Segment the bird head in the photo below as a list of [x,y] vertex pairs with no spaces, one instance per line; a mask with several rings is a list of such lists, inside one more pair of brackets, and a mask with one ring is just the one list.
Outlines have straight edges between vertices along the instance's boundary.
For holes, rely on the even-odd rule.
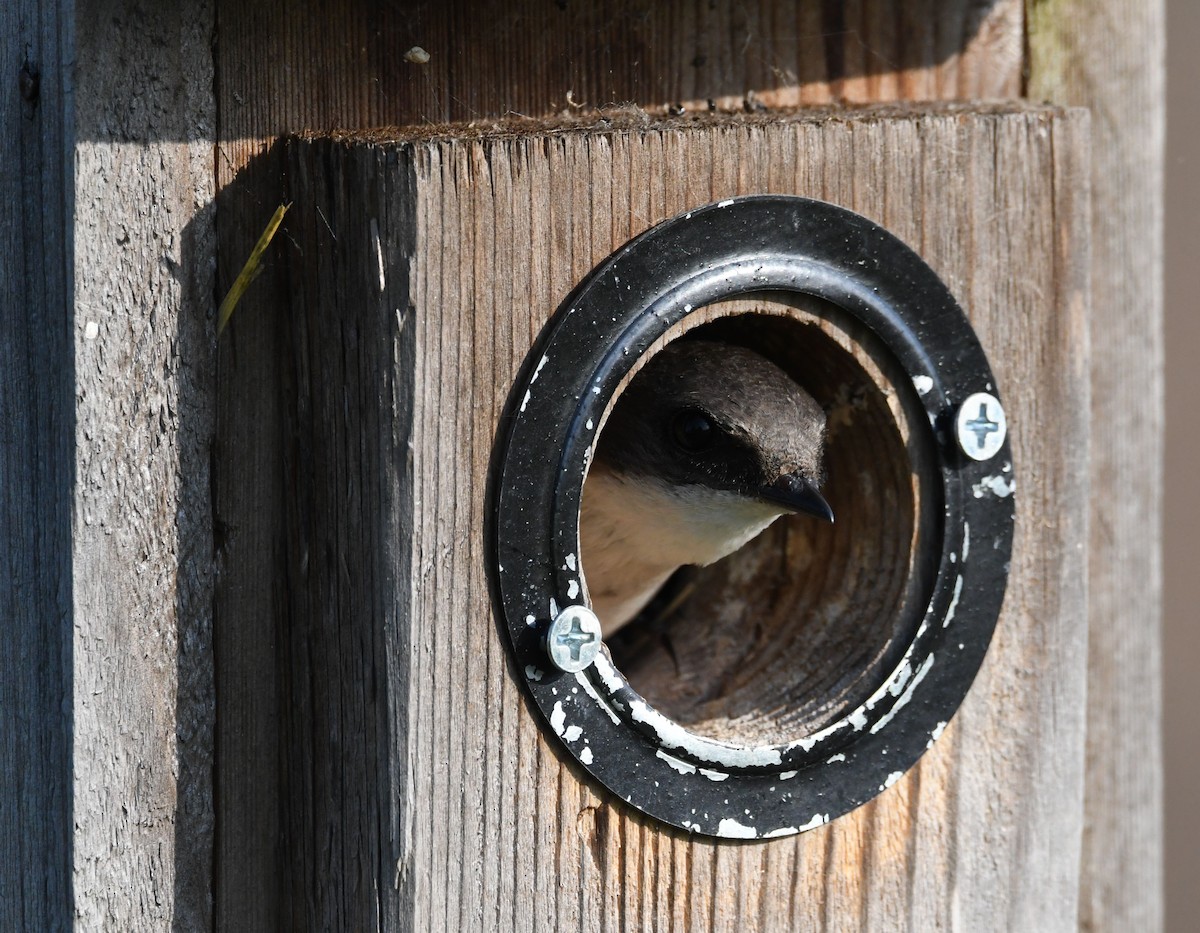
[[687,564],[708,565],[735,551],[784,513],[807,513],[832,522],[832,511],[819,491],[826,416],[818,403],[779,367],[750,349],[704,340],[682,340],[668,345],[648,362],[619,397],[600,436],[584,489],[580,525],[581,554],[587,565],[587,589],[607,636],[635,616],[676,568]]
[[686,496],[727,503],[742,500],[779,515],[788,512],[807,513],[832,522],[834,514],[820,492],[825,415],[819,404],[777,365],[748,348],[702,340],[686,340],[669,344],[638,373],[620,397],[599,440],[595,461],[631,481],[651,482]]

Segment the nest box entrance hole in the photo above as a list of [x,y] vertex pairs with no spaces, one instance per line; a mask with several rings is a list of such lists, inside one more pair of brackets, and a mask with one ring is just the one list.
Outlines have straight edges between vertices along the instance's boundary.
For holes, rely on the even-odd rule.
[[[876,337],[837,306],[811,296],[774,292],[721,302],[699,309],[666,334],[639,362],[639,368],[669,341],[702,338],[749,347],[781,367],[819,402],[827,414],[824,493],[836,516],[833,525],[802,515],[785,515],[747,545],[712,566],[683,568],[638,618],[608,640],[614,662],[635,690],[664,715],[699,735],[743,745],[793,741],[850,712],[880,686],[900,659],[924,613],[939,558],[940,492],[931,463],[931,434],[909,378]],[[586,577],[587,553],[580,560]]]

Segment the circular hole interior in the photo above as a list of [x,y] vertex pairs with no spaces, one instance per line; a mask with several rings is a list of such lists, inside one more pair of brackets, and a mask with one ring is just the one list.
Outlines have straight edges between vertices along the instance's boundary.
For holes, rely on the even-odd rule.
[[606,641],[615,664],[635,689],[660,712],[698,734],[738,744],[776,744],[800,738],[849,713],[881,685],[902,657],[924,612],[937,564],[933,542],[939,537],[940,484],[934,482],[927,422],[903,371],[876,338],[839,308],[811,297],[772,295],[723,302],[697,311],[660,342],[699,337],[750,347],[775,362],[814,396],[827,412],[824,493],[836,517],[834,525],[802,515],[786,515],[735,553],[710,566],[681,568],[640,616]]

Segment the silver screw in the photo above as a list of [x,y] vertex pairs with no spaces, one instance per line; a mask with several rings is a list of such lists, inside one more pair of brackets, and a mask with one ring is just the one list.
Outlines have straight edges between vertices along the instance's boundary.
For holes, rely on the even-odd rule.
[[551,624],[546,637],[546,648],[551,660],[560,670],[571,673],[581,671],[590,666],[598,654],[602,639],[602,632],[598,617],[587,606],[575,605],[564,608]]
[[959,408],[955,420],[956,436],[960,447],[967,456],[977,461],[989,460],[998,453],[1004,442],[1008,430],[1005,413],[998,399],[988,393],[975,393],[967,397]]

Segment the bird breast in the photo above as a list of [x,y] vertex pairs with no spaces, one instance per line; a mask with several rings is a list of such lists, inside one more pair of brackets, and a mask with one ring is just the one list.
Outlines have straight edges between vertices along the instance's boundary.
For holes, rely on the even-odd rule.
[[595,463],[584,487],[580,522],[581,556],[594,609],[608,634],[637,614],[676,568],[688,564],[708,565],[733,552],[771,524],[783,511],[776,506],[730,492],[698,486],[674,486],[654,478],[624,475]]

